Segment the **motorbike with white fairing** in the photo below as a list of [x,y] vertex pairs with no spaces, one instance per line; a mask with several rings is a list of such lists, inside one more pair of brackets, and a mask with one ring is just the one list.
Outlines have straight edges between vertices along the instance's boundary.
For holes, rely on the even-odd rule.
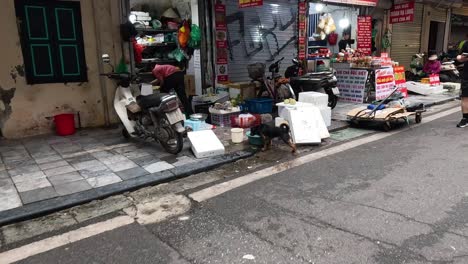
[[[163,93],[156,93],[144,96],[144,95],[135,96],[136,92],[132,88],[132,84],[138,79],[129,73],[118,73],[113,72],[109,73],[100,74],[118,82],[114,98],[114,108],[123,125],[123,136],[127,138],[141,138],[146,139],[151,138],[160,143],[167,152],[173,154],[179,153],[183,147],[183,137],[185,130],[183,124],[185,117],[179,106],[179,101],[176,95]],[[101,57],[104,63],[110,64],[110,57],[106,54]]]

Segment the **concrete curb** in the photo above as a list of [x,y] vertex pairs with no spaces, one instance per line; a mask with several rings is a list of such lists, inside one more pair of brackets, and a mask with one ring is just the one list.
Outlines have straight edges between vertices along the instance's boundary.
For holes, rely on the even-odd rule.
[[0,212],[0,226],[31,219],[69,208],[96,200],[107,198],[107,197],[166,182],[185,177],[215,168],[225,164],[248,158],[254,155],[256,151],[250,150],[245,150],[201,161],[194,164],[190,164],[169,170],[164,171],[126,180],[121,182],[98,188],[64,196],[54,198],[29,204],[16,208]]

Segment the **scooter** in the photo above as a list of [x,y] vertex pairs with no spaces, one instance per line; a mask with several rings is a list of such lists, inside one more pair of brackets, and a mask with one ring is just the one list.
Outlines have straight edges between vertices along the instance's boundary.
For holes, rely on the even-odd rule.
[[455,61],[448,61],[442,63],[440,74],[440,81],[443,82],[461,82],[460,74],[456,66],[455,65]]
[[[179,153],[183,147],[183,137],[185,130],[183,123],[185,118],[179,107],[178,99],[176,95],[162,93],[158,93],[145,96],[140,95],[135,97],[130,84],[138,79],[128,73],[115,73],[114,70],[110,73],[100,74],[118,82],[114,98],[114,108],[124,127],[122,131],[124,137],[129,138],[142,138],[144,139],[151,138],[160,143],[167,152],[173,154]],[[110,65],[110,56],[105,53],[102,57],[102,62]]]
[[303,69],[301,63],[296,59],[292,59],[293,65],[289,66],[285,73],[285,76],[290,79],[290,83],[293,89],[295,94],[297,95],[301,92],[316,91],[314,92],[324,91],[329,97],[328,102],[328,106],[333,109],[337,104],[339,97],[340,92],[337,86],[337,79],[333,72],[329,71],[325,72],[308,73],[302,76]]

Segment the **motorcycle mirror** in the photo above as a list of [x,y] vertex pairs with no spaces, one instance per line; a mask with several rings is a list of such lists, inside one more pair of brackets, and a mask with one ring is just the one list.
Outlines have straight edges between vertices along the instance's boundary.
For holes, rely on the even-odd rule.
[[103,63],[108,64],[110,64],[111,60],[110,61],[110,56],[107,54],[103,54],[101,58]]

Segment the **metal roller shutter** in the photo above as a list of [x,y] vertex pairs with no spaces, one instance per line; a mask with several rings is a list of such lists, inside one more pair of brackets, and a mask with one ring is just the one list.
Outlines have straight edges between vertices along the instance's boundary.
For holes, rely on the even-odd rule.
[[434,21],[445,23],[447,19],[447,9],[435,8],[434,8],[430,10],[430,18],[433,22]]
[[468,7],[462,7],[460,8],[453,8],[452,10],[452,14],[466,16],[468,16]]
[[414,22],[394,24],[393,27],[392,37],[391,58],[395,61],[399,62],[399,65],[404,66],[408,69],[410,65],[413,54],[419,53],[421,44],[422,21],[423,19],[423,5],[416,2],[415,7]]
[[261,7],[238,8],[239,0],[226,0],[226,7],[228,34],[228,41],[229,51],[228,72],[230,81],[238,82],[241,81],[249,81],[247,65],[257,62],[262,62],[268,65],[283,57],[285,58],[281,66],[280,73],[283,75],[287,67],[291,64],[291,60],[297,55],[297,24],[298,0],[286,0],[280,1],[265,0]]

